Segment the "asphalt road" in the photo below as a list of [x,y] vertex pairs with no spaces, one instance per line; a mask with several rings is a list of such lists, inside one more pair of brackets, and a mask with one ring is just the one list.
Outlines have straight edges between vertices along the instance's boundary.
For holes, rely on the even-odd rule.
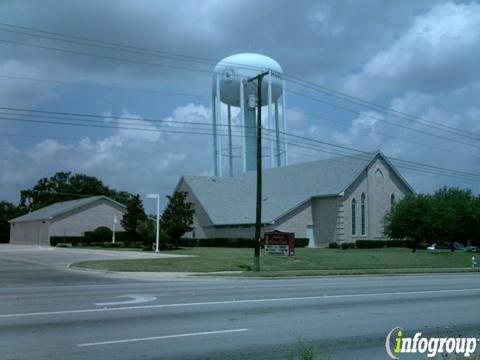
[[73,271],[68,268],[71,263],[83,261],[110,259],[114,260],[123,259],[150,258],[177,257],[182,255],[160,254],[148,253],[136,251],[122,251],[79,249],[13,245],[0,244],[0,288],[26,286],[53,286],[75,284],[108,284],[118,281],[115,276],[106,277],[99,273],[82,271]]
[[[262,280],[221,279],[165,280],[144,282],[89,275],[83,275],[53,266],[45,269],[43,275],[44,283],[49,274],[52,278],[48,286],[36,284],[34,272],[29,282],[27,269],[22,275],[22,282],[11,284],[15,274],[9,274],[7,282],[3,283],[3,269],[0,280],[0,359],[130,359],[287,359],[287,352],[296,348],[301,340],[315,346],[320,359],[387,359],[384,344],[387,333],[396,326],[401,326],[408,333],[420,332],[435,336],[458,335],[480,337],[480,277],[476,274],[339,277],[304,279]],[[5,259],[0,255],[0,270],[8,265],[10,273],[23,266],[21,257]],[[55,283],[60,273],[62,281]],[[36,263],[38,272],[43,265]]]

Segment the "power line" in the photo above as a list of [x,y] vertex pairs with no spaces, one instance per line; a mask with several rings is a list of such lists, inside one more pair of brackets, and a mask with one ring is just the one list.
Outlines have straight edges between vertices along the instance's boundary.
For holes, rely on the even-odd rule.
[[[310,138],[303,136],[290,134],[283,132],[279,132],[289,137],[294,137],[296,142],[298,139],[305,140],[307,144],[311,143],[329,146],[341,151],[346,151],[355,153],[366,154],[368,157],[372,152],[363,151],[359,149],[350,147]],[[444,168],[414,161],[411,161],[393,157],[389,157],[392,161],[400,162],[404,165],[401,166],[417,167],[421,167],[434,170],[440,170],[461,175],[471,176],[480,178],[480,174],[464,172],[462,171]],[[293,144],[289,142],[288,144]]]
[[[92,128],[123,129],[141,131],[173,133],[191,134],[198,135],[214,135],[209,129],[203,129],[199,131],[185,130],[172,130],[169,126],[167,130],[153,129],[150,127],[146,128],[142,127],[124,126],[111,126],[96,122],[90,122],[86,124],[82,122],[70,122],[48,121],[28,119],[8,118],[2,117],[0,120],[9,120],[44,124],[87,127]],[[435,166],[396,158],[391,159],[401,163],[399,166],[413,170],[427,170],[423,172],[431,173],[435,170],[435,174],[440,174],[439,171],[443,171],[445,175],[452,175],[461,176],[462,179],[473,180],[465,176],[474,177],[478,177],[480,174],[471,173],[450,169]],[[358,149],[344,146],[306,137],[287,133],[283,133],[288,136],[295,138],[295,142],[287,142],[289,145],[302,147],[302,144],[308,144],[309,149],[318,150],[318,147],[314,148],[311,143],[332,147],[337,151],[362,152]],[[236,133],[232,135],[241,138],[243,134]],[[267,137],[271,142],[274,137]],[[225,131],[219,135],[226,136]],[[81,121],[79,118],[73,121]],[[304,141],[302,143],[298,140]]]
[[55,84],[69,86],[74,86],[89,87],[109,89],[115,90],[130,91],[152,93],[157,93],[167,95],[177,96],[192,97],[209,98],[209,96],[207,95],[195,93],[190,93],[170,91],[155,89],[148,89],[136,88],[124,87],[93,84],[77,82],[68,82],[64,81],[43,79],[35,78],[20,76],[16,76],[0,74],[1,79],[2,78],[27,81],[42,82]]
[[[309,150],[340,156],[347,156],[353,159],[352,161],[356,159],[358,160],[369,161],[372,159],[371,155],[372,153],[362,151],[354,153],[343,150],[334,149],[328,148],[327,149],[314,146],[307,146],[300,144],[296,142],[287,142],[288,145],[303,148]],[[417,166],[413,166],[405,164],[395,164],[395,166],[407,170],[427,174],[443,176],[448,177],[475,182],[480,182],[480,178],[475,174],[475,176],[457,174],[456,172],[444,171],[437,171],[433,169],[424,168]]]
[[[161,123],[170,123],[186,125],[205,126],[209,128],[211,127],[211,123],[202,122],[180,121],[174,121],[145,118],[140,119],[135,117],[122,116],[104,115],[89,114],[68,112],[60,112],[30,109],[24,109],[9,107],[0,107],[0,109],[5,109],[11,111],[30,112],[29,116],[48,118],[52,118],[62,120],[70,120],[84,122],[91,122],[98,123],[98,120],[106,118],[133,122],[144,121]],[[325,145],[334,146],[338,146],[338,145],[309,138],[302,136],[295,135],[291,133],[287,133],[280,131],[280,133],[306,141],[320,142]],[[241,128],[255,128],[254,126],[232,125],[232,127]],[[204,131],[206,128],[189,128],[192,130],[197,130]],[[151,130],[150,125],[143,125],[148,127],[146,128],[142,128],[142,130]],[[344,148],[353,151],[359,151],[358,149],[350,148]],[[0,115],[8,115],[10,113],[0,112]],[[78,117],[86,117],[89,119],[78,119]],[[229,125],[223,124],[218,124],[221,126],[226,127]],[[25,116],[22,114],[14,114],[17,116]],[[7,120],[15,120],[17,119],[3,118]],[[64,116],[74,117],[76,118],[65,118]],[[96,120],[91,120],[91,118],[98,119]],[[44,116],[43,114],[48,114],[48,116]],[[100,122],[100,124],[104,124],[104,122]],[[425,166],[428,164],[423,164],[421,165]],[[56,115],[62,115],[59,117]],[[50,121],[45,123],[51,123]],[[264,129],[270,131],[272,130]]]
[[[286,90],[289,92],[296,95],[316,101],[325,104],[338,108],[342,109],[351,113],[378,121],[386,123],[391,125],[397,127],[432,137],[453,142],[464,145],[480,148],[480,146],[476,145],[470,143],[436,134],[431,133],[425,130],[418,129],[414,128],[404,125],[393,122],[373,115],[358,111],[336,104],[316,98],[311,97],[291,90]],[[452,135],[457,135],[456,133]]]
[[[145,92],[160,93],[170,95],[209,98],[208,95],[177,92],[172,92],[159,90],[143,89],[119,87],[108,86],[70,82],[24,77],[4,75],[0,75],[0,77],[30,81],[34,81],[51,83],[65,85],[70,85],[103,88],[121,90]],[[444,148],[421,142],[417,142],[389,134],[383,133],[373,129],[366,129],[359,127],[354,128],[364,132],[367,132],[383,136],[381,137],[396,139],[406,143],[410,143],[416,145],[450,153],[454,153],[475,158],[480,158],[472,154]],[[316,118],[346,127],[350,127],[352,125],[336,120],[328,119],[322,116],[292,108],[290,111]],[[333,106],[341,108],[335,104],[301,94],[292,90],[286,90],[290,93]],[[347,108],[345,109],[358,115],[376,119],[380,121],[384,121],[383,119],[359,112]],[[392,125],[397,126],[411,130],[411,129],[400,125],[388,123]],[[426,134],[432,136],[433,134],[428,133]]]
[[291,75],[286,75],[292,82],[309,89],[329,95],[333,97],[372,109],[401,119],[416,123],[419,123],[425,126],[435,128],[435,129],[447,132],[456,132],[462,136],[475,136],[478,141],[480,138],[480,134],[476,134],[437,122],[426,119],[422,117],[416,116],[378,104],[344,93],[301,79]]
[[[107,57],[99,55],[93,54],[88,54],[77,52],[75,52],[82,55],[93,56],[98,56],[119,61],[127,61],[131,62],[133,60],[129,60],[111,57]],[[153,63],[145,62],[141,62],[139,63],[144,63],[149,65],[166,66],[172,67],[172,66],[164,64]],[[183,70],[199,71],[206,72],[198,69],[194,69],[182,67],[176,67],[174,68],[179,68]],[[53,50],[64,51],[71,52],[71,50],[61,49],[46,47],[41,47],[43,48],[47,48]],[[29,44],[17,42],[10,42],[13,43],[17,43],[22,45],[31,46],[33,44]],[[471,146],[475,146],[474,145],[462,142],[463,144]],[[445,138],[451,141],[455,141],[454,140],[447,138]],[[458,129],[453,128],[454,130],[459,131]],[[38,47],[39,46],[33,45],[34,47]],[[304,96],[302,93],[300,96]],[[453,134],[457,136],[459,135],[457,134]],[[89,40],[92,41],[97,41],[95,40]],[[310,83],[314,85],[316,84]],[[144,129],[140,129],[138,130],[142,130]],[[8,41],[4,41],[7,42],[8,44]],[[137,62],[138,64],[138,61],[134,61]],[[210,73],[210,71],[207,72]],[[305,85],[305,83],[302,84]],[[190,57],[193,58],[195,57]]]
[[137,60],[128,59],[105,55],[95,54],[80,51],[58,48],[47,46],[37,45],[23,42],[1,39],[0,38],[0,42],[37,48],[79,55],[98,58],[123,62],[153,66],[165,67],[168,68],[193,72],[198,72],[207,74],[211,75],[211,71],[207,70],[195,69],[186,67],[167,64]]
[[464,156],[468,156],[473,158],[480,159],[480,157],[475,155],[471,153],[461,152],[456,150],[448,149],[430,144],[411,140],[378,131],[372,128],[367,129],[360,127],[352,127],[352,124],[337,120],[329,119],[323,116],[305,111],[293,108],[288,110],[289,111],[308,116],[309,117],[319,119],[323,121],[333,123],[347,128],[351,128],[365,132],[373,134],[379,135],[385,138],[389,138],[401,141],[407,143],[429,148],[451,154],[452,153],[458,154]]
[[[11,29],[5,29],[0,28],[0,31],[15,33],[20,35],[37,37],[81,45],[131,53],[168,58],[177,61],[182,61],[193,62],[199,64],[205,64],[214,65],[218,62],[214,59],[157,50],[158,49],[145,48],[84,37],[43,30],[30,27],[16,25],[5,23],[0,23],[0,25],[8,27]],[[480,135],[476,134],[443,124],[412,115],[393,109],[347,94],[305,80],[289,74],[285,74],[292,82],[315,91],[319,91],[325,94],[379,111],[387,113],[392,116],[434,128],[437,130],[455,134],[459,136],[475,137],[475,140],[480,140]],[[259,70],[259,68],[242,64],[228,63],[228,64],[251,69]],[[27,32],[16,30],[11,30],[16,29],[27,30]],[[23,45],[32,45],[23,43]],[[60,51],[62,49],[54,49]],[[187,70],[185,67],[181,69]]]
[[[105,59],[119,61],[124,61],[128,62],[154,66],[158,66],[190,71],[196,71],[211,74],[210,71],[177,66],[158,63],[147,62],[143,61],[125,59],[108,56],[93,54],[70,50],[56,48],[11,41],[0,39],[0,42],[3,42],[17,44],[51,50],[55,50],[70,53],[81,55],[103,58]],[[429,136],[473,147],[480,149],[480,146],[439,135],[430,133],[419,129],[415,129],[407,126],[394,123],[381,118],[366,114],[341,106],[337,104],[329,103],[319,99],[315,99],[318,101],[323,102],[338,108],[342,108],[350,112],[364,116],[376,119],[376,120],[388,123],[392,125]],[[309,97],[306,95],[297,93],[298,96]]]
[[[117,128],[117,126],[105,126],[103,122],[99,122],[99,120],[91,120],[90,118],[102,119],[105,116],[90,114],[86,114],[66,112],[58,112],[26,109],[20,111],[30,111],[36,113],[41,113],[66,115],[78,117],[87,117],[90,119],[82,119],[72,118],[68,119],[64,117],[55,117],[56,119],[65,120],[70,120],[82,122],[79,126],[89,126],[84,124],[84,122],[97,124],[101,127],[112,128]],[[196,130],[201,131],[203,135],[207,129],[207,135],[211,124],[203,122],[196,122],[164,121],[167,122],[179,123],[188,125],[207,126],[209,129],[201,128],[190,128],[190,130]],[[289,133],[281,132],[287,136],[306,141],[310,141],[320,143],[324,145],[340,147],[339,145],[313,139]],[[17,121],[37,122],[50,124],[73,125],[79,124],[70,122],[66,123],[60,122],[44,121],[13,118],[4,118],[2,119]],[[132,121],[137,122],[142,120],[132,117],[113,116],[107,115],[106,117],[114,119]],[[148,127],[139,128],[127,127],[123,126],[122,128],[137,130],[152,131],[151,125],[143,125]],[[150,119],[142,119],[151,122],[156,121],[162,123],[162,120]],[[351,151],[359,151],[358,149],[343,147],[345,149]],[[18,111],[18,108],[4,107],[6,109]],[[171,127],[167,127],[169,132],[179,132],[171,130]],[[246,127],[247,126],[233,125],[238,128]],[[14,114],[18,116],[24,116],[24,114]],[[431,166],[426,164],[420,164],[423,166]],[[36,114],[32,116],[42,116],[40,115]],[[237,133],[235,136],[242,136]],[[401,159],[397,159],[401,161],[406,161]],[[222,124],[222,125],[226,126],[228,125]]]

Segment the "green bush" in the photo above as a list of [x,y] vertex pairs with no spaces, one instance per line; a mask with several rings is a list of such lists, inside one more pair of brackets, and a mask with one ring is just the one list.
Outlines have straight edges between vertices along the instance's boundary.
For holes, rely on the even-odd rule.
[[105,243],[106,242],[112,241],[112,231],[109,227],[101,226],[96,228],[93,232],[95,242]]
[[[203,239],[189,238],[183,238],[179,240],[178,245],[182,247],[220,247],[243,248],[254,248],[254,240],[249,238],[207,238]],[[308,245],[309,239],[307,238],[295,238],[295,248],[303,248]],[[262,244],[263,246],[263,239]]]
[[122,243],[126,243],[128,235],[126,232],[122,231],[123,232],[115,232],[115,241],[118,242]]
[[[50,236],[50,242],[51,246],[56,246],[59,244],[70,244],[73,246],[99,246],[111,248],[118,248],[125,247],[125,243],[128,236],[126,232],[115,232],[115,244],[112,244],[112,234],[111,230],[109,236],[101,233],[105,230],[100,230],[100,235],[94,231],[88,231],[84,233],[84,236]],[[141,247],[142,244],[140,244],[136,247]],[[102,239],[106,239],[106,241],[102,241]]]
[[105,248],[121,248],[125,247],[124,243],[123,242],[119,242],[115,241],[115,243],[112,243],[111,241],[109,242],[104,242],[104,243],[100,245]]
[[386,246],[389,247],[397,247],[412,248],[414,243],[414,241],[412,240],[387,240],[386,242]]
[[333,242],[329,243],[329,244],[328,248],[333,249],[339,249],[340,247],[340,245],[336,242]]
[[351,242],[347,243],[342,243],[341,246],[342,250],[353,249],[355,249],[355,243]]
[[50,245],[52,246],[56,246],[59,244],[71,244],[72,246],[76,246],[84,241],[84,237],[82,236],[51,236],[50,239]]
[[302,248],[307,247],[309,243],[309,239],[307,238],[295,238],[295,247],[298,248]]
[[207,238],[205,239],[198,239],[198,246],[203,247],[222,247],[243,248],[254,248],[254,240],[246,238]]
[[355,242],[358,249],[368,249],[388,247],[388,248],[395,247],[408,248],[412,248],[413,246],[413,241],[411,240],[359,240]]
[[357,241],[356,242],[356,247],[360,249],[365,249],[382,248],[386,246],[386,241],[382,240],[359,240]]

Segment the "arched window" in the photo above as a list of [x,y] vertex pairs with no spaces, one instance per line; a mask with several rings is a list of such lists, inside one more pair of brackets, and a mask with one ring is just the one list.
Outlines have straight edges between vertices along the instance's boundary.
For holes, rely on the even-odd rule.
[[356,202],[355,197],[352,201],[351,206],[351,212],[352,220],[351,218],[352,230],[352,235],[355,236],[356,234]]
[[361,235],[365,235],[366,233],[366,197],[364,193],[362,193],[361,198]]
[[391,208],[392,206],[393,208],[393,206],[395,203],[395,196],[392,192],[390,199]]

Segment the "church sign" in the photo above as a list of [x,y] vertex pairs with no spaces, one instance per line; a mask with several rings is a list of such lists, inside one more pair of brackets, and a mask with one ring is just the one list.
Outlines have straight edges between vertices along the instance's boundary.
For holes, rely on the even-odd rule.
[[267,254],[288,256],[290,257],[295,256],[295,240],[294,233],[290,233],[276,230],[269,232],[265,233],[265,244],[264,249]]

